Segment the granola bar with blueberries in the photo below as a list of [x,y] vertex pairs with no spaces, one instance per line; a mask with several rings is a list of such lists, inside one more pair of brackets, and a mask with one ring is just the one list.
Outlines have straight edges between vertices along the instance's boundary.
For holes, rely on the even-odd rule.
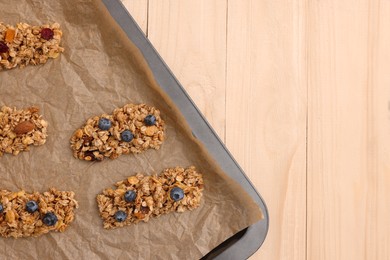
[[70,140],[71,147],[75,158],[88,161],[101,161],[105,158],[109,158],[114,159],[123,154],[140,153],[150,148],[158,150],[164,140],[164,122],[160,116],[160,111],[153,107],[143,104],[128,104],[123,107],[115,109],[112,114],[105,114],[89,118],[83,126],[75,131]]
[[37,192],[31,193],[27,193],[23,190],[16,192],[5,190],[0,190],[0,236],[17,238],[22,237],[36,237],[51,231],[64,232],[74,219],[74,209],[78,208],[78,204],[74,197],[74,193],[70,191],[59,191],[53,188],[48,191],[41,193]]
[[31,146],[38,146],[42,145],[46,142],[47,134],[47,128],[48,124],[39,113],[39,107],[31,107],[24,109],[19,109],[2,106],[0,109],[0,157],[5,153],[17,155],[22,151],[28,151]]
[[14,68],[18,66],[22,68],[28,65],[37,65],[46,63],[50,58],[55,59],[64,51],[64,48],[60,46],[62,36],[62,32],[58,23],[48,24],[39,26],[35,26],[24,23],[19,23],[14,26],[5,24],[0,21],[0,71]]
[[115,189],[109,188],[104,190],[101,194],[97,195],[97,200],[98,206],[103,223],[104,229],[112,229],[137,223],[142,221],[147,222],[152,218],[172,212],[181,212],[194,210],[199,207],[201,200],[204,187],[202,174],[198,172],[194,166],[186,168],[178,167],[165,169],[160,175],[146,176],[143,174],[137,174],[115,184]]

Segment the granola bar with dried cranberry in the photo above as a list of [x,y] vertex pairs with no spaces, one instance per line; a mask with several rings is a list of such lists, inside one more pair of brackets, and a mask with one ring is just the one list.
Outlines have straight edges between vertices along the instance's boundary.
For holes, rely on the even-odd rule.
[[0,71],[14,68],[18,66],[22,68],[28,65],[37,65],[46,63],[50,58],[55,59],[64,51],[64,48],[60,46],[62,35],[62,31],[59,24],[57,23],[35,26],[24,23],[19,23],[15,26],[6,24],[0,22]]

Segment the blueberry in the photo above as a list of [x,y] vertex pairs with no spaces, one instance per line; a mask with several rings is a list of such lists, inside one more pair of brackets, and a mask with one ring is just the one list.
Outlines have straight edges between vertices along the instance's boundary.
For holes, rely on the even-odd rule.
[[111,124],[112,125],[110,120],[106,118],[101,118],[98,123],[98,127],[102,130],[108,130],[111,128]]
[[153,115],[147,115],[144,120],[144,121],[147,126],[151,126],[156,124],[156,117]]
[[175,201],[179,201],[183,199],[184,197],[184,193],[182,189],[178,187],[174,187],[170,192],[170,197]]
[[129,130],[124,130],[121,134],[121,140],[125,142],[130,142],[132,141],[134,137],[132,132]]
[[136,198],[137,195],[135,191],[129,190],[124,194],[124,200],[127,202],[133,202]]
[[30,213],[33,213],[38,210],[38,205],[36,201],[30,200],[32,201],[28,201],[26,204],[26,211]]
[[4,209],[3,205],[1,203],[0,205],[0,213],[3,213]]
[[114,216],[116,221],[121,222],[125,221],[127,217],[127,214],[123,211],[120,210],[116,212]]
[[43,221],[44,224],[48,226],[53,226],[57,223],[58,219],[56,215],[54,213],[50,212],[49,212],[45,214],[42,221]]

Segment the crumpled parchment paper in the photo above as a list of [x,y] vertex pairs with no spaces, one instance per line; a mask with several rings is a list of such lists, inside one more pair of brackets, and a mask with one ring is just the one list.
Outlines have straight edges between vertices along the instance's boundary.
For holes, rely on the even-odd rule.
[[[240,186],[224,174],[200,143],[193,138],[185,120],[175,106],[158,86],[138,49],[132,44],[114,21],[100,1],[84,0],[20,0],[14,1],[0,0],[0,21],[9,24],[24,22],[31,24],[60,23],[63,31],[62,45],[66,50],[60,57],[40,66],[31,66],[0,72],[0,105],[16,106],[20,108],[35,105],[41,107],[41,112],[49,123],[47,143],[16,156],[6,155],[0,158],[0,189],[35,191],[44,191],[51,187],[74,191],[80,207],[76,212],[76,219],[64,233],[50,233],[37,238],[9,239],[0,238],[1,258],[8,259],[195,259],[200,258],[233,234],[258,221],[262,216],[259,208]],[[103,230],[95,199],[97,194],[114,183],[138,172],[159,173],[165,168],[194,165],[204,174],[205,184],[204,198],[201,207],[191,212],[168,214],[144,223],[114,230]],[[74,159],[68,142],[73,132],[91,116],[109,112],[127,103],[146,103],[159,108],[166,123],[166,140],[159,151],[150,150],[138,155],[125,155],[115,160],[106,159],[102,162],[87,162]]]

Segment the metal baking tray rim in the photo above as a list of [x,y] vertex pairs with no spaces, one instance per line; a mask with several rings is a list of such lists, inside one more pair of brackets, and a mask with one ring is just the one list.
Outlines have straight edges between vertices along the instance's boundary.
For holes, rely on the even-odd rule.
[[269,227],[269,216],[267,207],[264,201],[244,172],[221,140],[185,90],[181,85],[167,65],[147,38],[127,10],[123,5],[120,0],[101,0],[111,15],[128,37],[137,47],[140,50],[154,75],[155,79],[164,91],[178,107],[187,120],[195,137],[202,142],[215,160],[224,171],[244,188],[260,207],[265,218],[239,232],[208,253],[203,259],[246,259],[256,252],[262,245],[267,235]]

